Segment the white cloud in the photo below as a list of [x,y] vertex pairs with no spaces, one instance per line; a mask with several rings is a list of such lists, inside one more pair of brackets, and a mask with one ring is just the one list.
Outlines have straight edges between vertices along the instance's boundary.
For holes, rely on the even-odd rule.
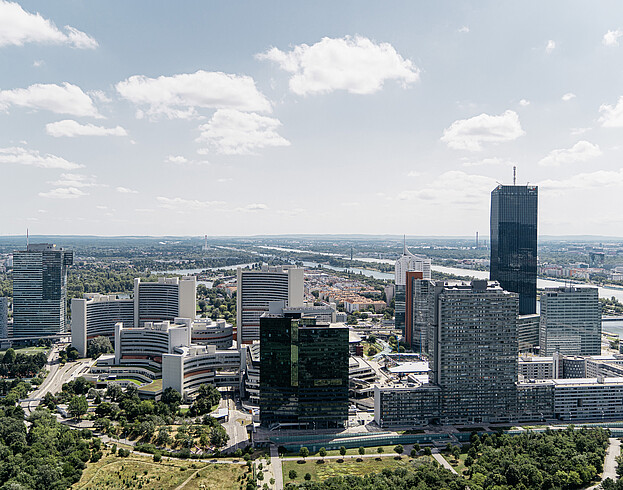
[[598,145],[597,145],[584,140],[578,142],[572,147],[568,149],[557,149],[553,150],[545,157],[539,161],[539,165],[550,166],[558,166],[562,164],[570,164],[578,162],[584,162],[596,157],[600,156],[602,152]]
[[183,164],[188,162],[188,159],[183,156],[177,156],[169,155],[165,161],[165,162],[170,163],[179,164]]
[[553,40],[548,40],[548,41],[545,48],[545,52],[548,54],[552,53],[555,49],[556,47],[556,42]]
[[475,166],[492,165],[497,165],[512,166],[517,164],[510,160],[503,159],[496,157],[490,158],[485,158],[481,160],[473,161],[465,161],[462,166],[471,167]]
[[121,126],[117,126],[113,128],[106,128],[101,126],[97,126],[90,123],[83,125],[74,120],[64,120],[46,124],[46,132],[53,137],[64,137],[87,136],[126,136],[127,134],[126,130]]
[[218,181],[216,182],[220,183],[224,183],[229,182],[234,180],[231,178],[220,178],[216,180]]
[[221,109],[216,112],[207,124],[199,126],[201,133],[197,141],[207,143],[208,147],[199,151],[199,153],[207,153],[211,151],[222,154],[233,155],[254,154],[256,150],[267,147],[287,146],[291,143],[277,133],[277,129],[281,124],[279,120],[253,113],[245,113],[234,110]]
[[599,109],[601,116],[599,120],[603,127],[623,127],[623,96],[619,97],[619,98],[615,107],[606,104],[602,104]]
[[398,194],[397,198],[400,200],[416,200],[425,201],[433,203],[439,203],[463,205],[473,205],[488,201],[491,190],[497,185],[496,180],[485,176],[468,174],[462,171],[458,171],[454,170],[443,173],[433,182],[423,188],[416,190],[403,191]]
[[173,198],[161,197],[157,197],[157,200],[162,208],[180,211],[192,211],[203,210],[220,206],[226,204],[222,201],[206,201],[194,200],[177,197]]
[[138,192],[138,191],[125,187],[118,186],[117,188],[116,186],[116,191],[120,193],[131,194],[137,194]]
[[16,106],[40,110],[47,110],[61,114],[68,114],[79,117],[86,116],[101,118],[90,97],[81,90],[80,87],[65,82],[61,85],[51,84],[34,84],[25,89],[20,89],[4,90],[0,91],[0,110],[7,110],[11,106]]
[[236,211],[243,212],[251,212],[260,211],[268,209],[268,207],[266,204],[258,203],[253,203],[247,205],[243,207],[236,208]]
[[417,177],[421,175],[421,173],[417,171],[413,170],[411,171],[409,171],[407,175],[409,177]]
[[585,127],[583,128],[572,128],[570,134],[573,136],[575,136],[583,134],[591,130],[593,128],[589,127]]
[[7,148],[0,148],[0,164],[14,164],[27,165],[44,168],[71,170],[83,167],[82,165],[71,162],[57,156],[49,154],[42,155],[37,151],[19,147],[9,147]]
[[69,187],[65,188],[56,188],[51,190],[47,192],[40,192],[39,196],[47,198],[56,199],[70,199],[79,198],[88,195],[88,194],[77,188],[73,187]]
[[457,30],[459,31],[457,32],[462,33],[469,33],[470,31],[469,27],[467,26],[463,26]]
[[34,14],[27,12],[17,3],[0,0],[0,47],[12,45],[21,46],[26,43],[66,44],[79,49],[95,49],[98,45],[97,41],[85,33],[70,26],[65,26],[65,33],[59,30],[52,21],[44,18],[38,13]]
[[52,186],[71,187],[77,188],[92,187],[97,186],[95,177],[81,174],[63,173],[65,174],[61,174],[60,179],[55,181],[49,182]]
[[603,36],[602,43],[605,46],[613,47],[615,46],[619,46],[619,38],[623,35],[623,31],[619,30],[610,31],[610,30]]
[[580,189],[590,189],[613,186],[623,185],[623,167],[617,171],[611,171],[601,170],[589,173],[584,173],[578,174],[566,179],[558,180],[544,180],[538,184],[540,188],[549,191],[572,191]]
[[44,65],[46,63],[42,60],[35,60],[33,63],[33,67],[40,67]]
[[272,112],[269,100],[255,87],[255,82],[252,77],[216,72],[208,72],[200,70],[192,74],[181,74],[151,78],[140,75],[133,76],[117,84],[116,89],[121,96],[138,106],[146,108],[137,110],[137,118],[145,114],[152,117],[165,116],[172,119],[177,118],[192,118],[198,116],[197,108],[220,109],[234,109],[242,111]]
[[287,53],[274,47],[265,52],[255,55],[259,60],[269,60],[278,64],[280,68],[292,74],[289,83],[291,91],[299,95],[330,93],[336,90],[344,90],[356,94],[370,94],[380,90],[386,80],[398,80],[405,86],[419,80],[419,69],[409,60],[399,55],[391,44],[387,43],[378,44],[365,37],[359,36],[340,38],[325,38],[310,46],[305,44],[297,45]]
[[523,107],[526,107],[530,105],[530,101],[529,101],[525,99],[521,99],[519,102],[519,105]]
[[576,95],[573,93],[565,93],[561,98],[562,100],[566,102],[576,98]]
[[101,90],[92,90],[87,92],[92,98],[93,99],[101,103],[108,103],[112,102],[112,99],[105,94],[106,93]]
[[478,151],[482,150],[482,143],[497,143],[515,140],[526,133],[521,129],[521,126],[517,113],[508,109],[502,115],[496,116],[492,116],[484,113],[469,119],[459,120],[455,121],[449,128],[445,129],[441,141],[445,142],[450,148],[467,150],[472,151]]

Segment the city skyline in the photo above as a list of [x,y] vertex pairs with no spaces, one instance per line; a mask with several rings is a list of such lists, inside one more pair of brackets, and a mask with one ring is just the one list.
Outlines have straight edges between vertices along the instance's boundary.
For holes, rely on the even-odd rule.
[[262,1],[242,4],[138,2],[98,4],[0,0],[0,66],[4,68],[0,92],[0,165],[5,185],[0,203],[10,211],[3,221],[2,235],[23,234],[26,227],[36,234],[244,236],[263,234],[361,234],[374,222],[377,233],[435,236],[487,236],[490,191],[499,183],[510,184],[514,165],[518,170],[518,184],[540,186],[539,234],[548,235],[588,235],[623,236],[623,225],[617,215],[623,181],[618,141],[623,123],[620,49],[623,6],[611,1],[592,6],[581,2],[498,4],[491,2],[440,3],[428,5],[399,2],[390,8],[370,2],[268,4]]

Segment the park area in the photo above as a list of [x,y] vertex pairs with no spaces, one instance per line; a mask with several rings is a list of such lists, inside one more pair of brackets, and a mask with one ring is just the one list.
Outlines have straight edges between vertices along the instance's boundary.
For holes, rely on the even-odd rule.
[[240,488],[240,479],[245,472],[247,466],[236,464],[218,464],[197,462],[185,460],[164,460],[155,463],[152,458],[144,457],[133,454],[126,458],[122,458],[112,455],[104,457],[96,463],[89,463],[82,475],[82,479],[71,488],[78,490],[96,490],[126,488],[137,488],[149,490],[182,488],[190,490],[199,489],[214,489],[231,490]]

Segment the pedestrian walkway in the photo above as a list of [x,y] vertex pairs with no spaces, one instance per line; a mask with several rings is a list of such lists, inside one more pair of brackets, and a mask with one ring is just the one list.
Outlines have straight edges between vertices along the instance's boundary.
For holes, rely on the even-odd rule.
[[436,452],[435,451],[432,455],[434,459],[438,462],[445,468],[449,470],[453,473],[458,474],[454,468],[452,466],[440,453]]
[[[616,468],[617,468],[616,458],[620,453],[621,449],[621,441],[616,438],[609,438],[609,445],[607,450],[605,459],[604,464],[604,470],[602,474],[601,481],[603,481],[608,478],[610,478],[615,481],[617,480]],[[597,484],[586,490],[591,490],[595,489],[600,488],[600,484]]]
[[275,490],[283,490],[283,486],[282,463],[280,458],[279,458],[277,446],[272,445],[270,448],[271,463],[272,471],[274,475],[275,481]]

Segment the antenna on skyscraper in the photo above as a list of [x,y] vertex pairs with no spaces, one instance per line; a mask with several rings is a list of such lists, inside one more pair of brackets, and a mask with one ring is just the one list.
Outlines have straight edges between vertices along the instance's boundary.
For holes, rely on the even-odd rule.
[[27,248],[28,250],[29,242],[29,231],[27,227],[26,241]]
[[516,166],[513,166],[513,186],[517,185],[516,184]]

